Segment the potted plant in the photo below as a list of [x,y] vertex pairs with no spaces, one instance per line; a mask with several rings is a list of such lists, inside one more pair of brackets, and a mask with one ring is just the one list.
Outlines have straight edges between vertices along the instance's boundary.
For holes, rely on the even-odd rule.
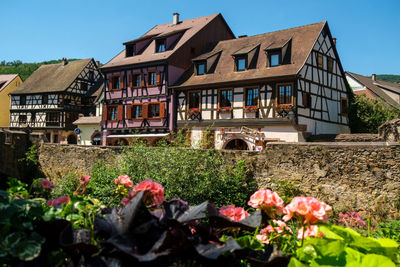
[[275,110],[279,113],[285,112],[287,113],[291,110],[293,106],[290,104],[278,104],[275,106]]
[[223,113],[230,113],[232,109],[231,107],[218,107],[217,110],[218,112]]
[[196,115],[200,113],[200,109],[198,108],[189,108],[189,115],[193,115],[192,114]]
[[256,106],[245,106],[244,111],[247,112],[251,112],[249,113],[253,112],[254,113],[258,111],[258,107]]

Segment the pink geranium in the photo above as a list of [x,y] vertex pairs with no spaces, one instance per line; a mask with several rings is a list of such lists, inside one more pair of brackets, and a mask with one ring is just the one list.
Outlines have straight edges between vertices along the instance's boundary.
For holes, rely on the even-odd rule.
[[[135,197],[138,193],[142,191],[146,191],[144,198],[144,201],[147,206],[156,207],[158,207],[161,203],[165,201],[164,193],[164,189],[162,185],[152,181],[153,180],[147,179],[146,179],[135,186],[134,189],[128,192],[128,198],[129,200]],[[122,203],[125,205],[127,204]]]
[[269,239],[267,235],[262,234],[260,235],[256,235],[256,239],[265,244],[269,244]]
[[117,181],[117,179],[114,180],[115,185],[116,184],[120,183],[121,184],[127,188],[131,188],[133,185],[133,184],[129,176],[125,175],[121,176],[119,176]]
[[311,237],[321,237],[323,236],[322,232],[319,232],[318,227],[317,225],[309,225],[303,235],[304,227],[301,227],[298,231],[297,238],[299,239],[303,239],[304,236],[304,238]]
[[56,207],[54,206],[65,204],[63,203],[68,203],[70,200],[71,199],[67,196],[62,196],[53,200],[48,200],[46,203],[46,205]]
[[82,176],[79,178],[78,179],[80,182],[79,186],[77,188],[73,194],[75,197],[78,193],[78,191],[82,186],[82,191],[80,193],[81,195],[85,193],[86,186],[88,185],[89,181],[89,180],[91,176]]
[[347,212],[344,214],[340,213],[339,215],[340,219],[338,220],[339,224],[345,225],[348,227],[354,228],[356,227],[361,228],[365,226],[366,224],[362,219],[361,213],[360,215],[359,213],[352,211],[354,212]]
[[304,220],[303,224],[313,224],[319,222],[327,222],[327,216],[332,212],[332,207],[312,197],[296,197],[282,210],[285,215],[283,218],[284,221],[288,221],[294,216],[298,217],[299,219]]
[[240,221],[244,219],[249,216],[250,216],[248,212],[247,212],[241,207],[236,207],[233,205],[227,205],[229,206],[224,206],[220,208],[219,212],[223,215],[229,218],[230,220],[235,221]]
[[39,182],[44,190],[45,189],[52,190],[50,189],[57,187],[53,184],[52,183],[52,182],[46,179],[42,180],[39,181]]
[[261,189],[257,191],[250,197],[248,204],[249,205],[254,208],[258,208],[261,209],[267,213],[270,217],[274,217],[274,213],[280,214],[282,211],[284,206],[284,202],[283,201],[276,192],[274,192],[269,189]]
[[262,234],[266,234],[266,235],[276,232],[274,233],[282,234],[285,230],[291,232],[292,232],[291,228],[286,225],[286,223],[280,220],[273,220],[273,225],[269,225],[263,229],[261,231]]

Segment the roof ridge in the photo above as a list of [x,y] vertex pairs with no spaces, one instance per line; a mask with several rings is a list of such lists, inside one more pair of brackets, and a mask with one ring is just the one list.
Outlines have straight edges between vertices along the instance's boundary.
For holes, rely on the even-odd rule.
[[[218,14],[214,14],[203,16],[192,18],[187,19],[183,20],[182,19],[178,25],[182,22],[185,21],[199,19],[207,17],[217,16],[222,13],[216,13]],[[173,24],[173,22],[168,22],[170,23],[156,24],[152,29],[158,26],[169,25],[169,24]],[[150,31],[146,32],[147,33]]]

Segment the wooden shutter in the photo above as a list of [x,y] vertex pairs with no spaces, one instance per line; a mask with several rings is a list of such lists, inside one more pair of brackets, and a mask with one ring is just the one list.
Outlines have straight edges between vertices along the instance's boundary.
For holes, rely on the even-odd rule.
[[133,77],[135,76],[131,75],[129,76],[130,78],[129,83],[129,87],[132,88],[133,86]]
[[120,89],[123,89],[124,87],[124,77],[122,74],[120,77]]
[[107,115],[107,106],[105,105],[103,105],[102,116],[102,120],[105,121],[106,121],[108,116]]
[[128,120],[132,119],[132,108],[133,106],[132,105],[128,105],[127,108],[127,112],[126,117]]
[[110,78],[108,84],[108,89],[111,90],[112,88],[112,78]]
[[156,85],[159,85],[160,83],[160,74],[158,71],[156,74]]
[[148,104],[146,103],[147,104],[143,104],[142,111],[142,117],[145,118],[143,119],[148,118]]
[[309,108],[308,97],[308,93],[304,92],[302,94],[302,98],[303,106],[307,108],[308,106]]
[[144,87],[145,85],[145,78],[144,74],[140,74],[141,76],[141,87]]
[[123,120],[123,105],[119,105],[117,111],[117,120]]
[[166,117],[165,114],[165,104],[166,103],[162,102],[160,104],[160,118],[164,118]]

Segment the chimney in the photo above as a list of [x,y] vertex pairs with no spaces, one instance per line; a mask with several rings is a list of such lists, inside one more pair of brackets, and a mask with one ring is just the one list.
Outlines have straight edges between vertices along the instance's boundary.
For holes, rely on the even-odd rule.
[[67,63],[68,65],[68,62],[66,58],[64,56],[62,59],[62,64],[64,67]]
[[337,38],[332,38],[334,45],[336,45]]
[[173,25],[176,25],[180,23],[179,18],[179,13],[173,13]]
[[376,74],[372,74],[372,80],[375,81],[376,81]]
[[97,67],[100,67],[100,61],[97,61],[95,62]]

